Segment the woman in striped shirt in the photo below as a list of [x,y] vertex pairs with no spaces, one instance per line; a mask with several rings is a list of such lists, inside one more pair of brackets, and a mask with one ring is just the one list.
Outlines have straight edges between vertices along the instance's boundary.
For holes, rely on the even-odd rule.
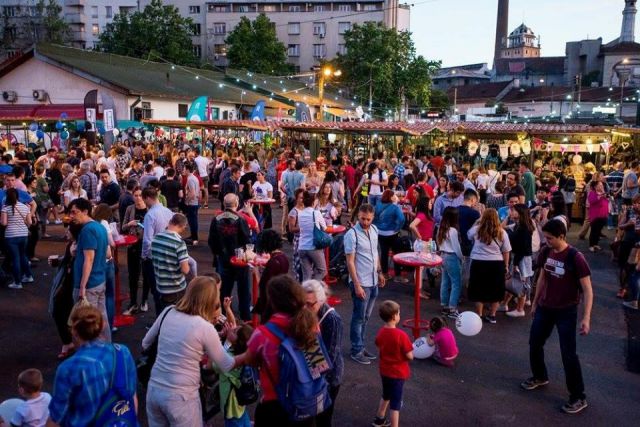
[[27,241],[29,232],[28,228],[32,223],[32,217],[28,206],[18,201],[18,195],[17,190],[12,188],[7,190],[6,200],[1,214],[0,221],[3,226],[6,226],[5,237],[5,243],[9,254],[12,260],[12,270],[14,281],[7,286],[12,289],[22,289],[22,283],[31,283],[34,281],[26,252]]

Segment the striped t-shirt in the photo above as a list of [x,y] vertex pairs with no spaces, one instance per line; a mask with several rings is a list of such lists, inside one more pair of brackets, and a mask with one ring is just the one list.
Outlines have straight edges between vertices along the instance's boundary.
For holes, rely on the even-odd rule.
[[170,294],[179,292],[185,289],[187,284],[184,275],[181,270],[180,263],[188,259],[188,254],[186,244],[178,234],[174,232],[166,230],[156,235],[151,242],[151,256],[155,274],[157,290],[162,294]]
[[26,216],[30,214],[30,208],[23,203],[17,202],[14,210],[14,206],[5,205],[1,211],[7,215],[7,225],[5,233],[5,238],[23,237],[27,237],[29,233],[25,220],[26,220]]

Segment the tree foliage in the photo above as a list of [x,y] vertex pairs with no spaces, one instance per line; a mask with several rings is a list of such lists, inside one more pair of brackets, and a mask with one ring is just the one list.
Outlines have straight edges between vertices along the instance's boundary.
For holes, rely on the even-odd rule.
[[195,66],[199,65],[199,59],[194,55],[192,40],[194,22],[189,18],[183,18],[176,7],[172,5],[164,5],[161,0],[153,0],[143,11],[130,14],[118,14],[114,16],[113,22],[108,24],[105,29],[100,35],[98,50],[121,55],[135,57],[147,57],[151,51],[169,62],[181,65]]
[[239,23],[228,36],[225,41],[227,45],[227,58],[231,68],[245,69],[264,74],[281,74],[290,72],[292,68],[287,62],[287,53],[285,45],[278,40],[274,25],[265,14],[260,14],[253,22],[243,16]]
[[343,82],[358,99],[366,111],[368,107],[369,91],[371,85],[373,102],[373,116],[383,116],[387,110],[396,110],[405,106],[412,105],[422,108],[428,107],[430,102],[431,78],[440,66],[440,62],[428,60],[417,54],[409,32],[399,32],[380,23],[366,23],[362,25],[356,25],[344,35],[346,53],[337,57],[336,64],[343,72]]
[[38,42],[45,42],[59,44],[63,44],[67,42],[70,35],[70,29],[68,25],[61,16],[62,8],[55,0],[49,0],[46,3],[45,0],[39,0],[36,6],[36,10],[41,20],[41,30],[38,34]]

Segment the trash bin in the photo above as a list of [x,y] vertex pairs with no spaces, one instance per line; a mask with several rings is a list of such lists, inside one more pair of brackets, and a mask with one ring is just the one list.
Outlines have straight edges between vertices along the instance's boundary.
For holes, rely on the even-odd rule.
[[640,373],[640,310],[625,307],[625,318],[627,325],[628,337],[627,341],[626,356],[627,369],[632,372],[636,373]]

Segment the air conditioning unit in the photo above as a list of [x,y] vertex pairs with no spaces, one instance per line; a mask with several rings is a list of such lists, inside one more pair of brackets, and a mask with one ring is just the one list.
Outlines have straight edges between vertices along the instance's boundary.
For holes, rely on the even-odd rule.
[[48,98],[48,93],[44,90],[33,90],[32,95],[34,100],[40,101],[42,102],[47,100]]
[[17,92],[13,91],[3,91],[2,93],[2,97],[4,101],[12,103],[17,101],[18,99],[18,97]]

